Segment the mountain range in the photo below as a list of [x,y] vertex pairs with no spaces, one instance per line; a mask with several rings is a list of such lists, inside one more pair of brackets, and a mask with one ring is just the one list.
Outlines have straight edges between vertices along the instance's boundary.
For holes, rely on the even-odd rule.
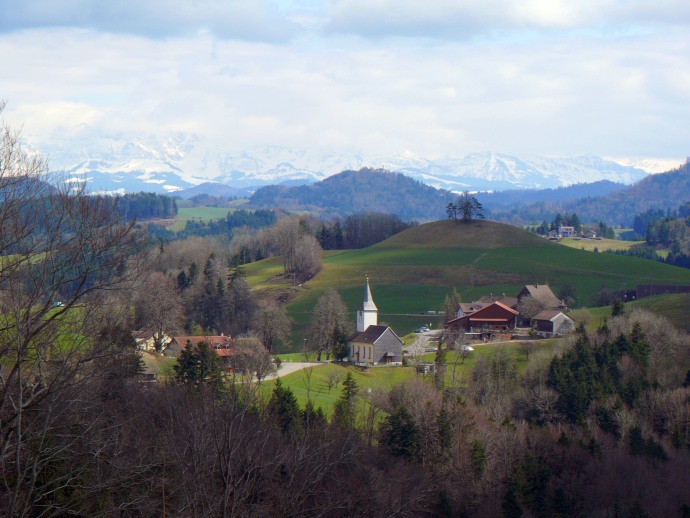
[[180,134],[163,141],[153,137],[130,140],[123,138],[91,138],[80,143],[78,150],[63,145],[47,145],[41,151],[48,157],[52,170],[60,172],[72,182],[85,182],[92,192],[135,192],[178,193],[186,197],[184,190],[206,183],[211,184],[195,191],[211,194],[223,184],[237,190],[235,195],[242,195],[267,185],[298,185],[311,184],[343,171],[365,168],[379,168],[399,172],[428,185],[452,191],[501,191],[509,189],[543,189],[603,181],[631,184],[658,170],[663,162],[649,160],[641,162],[608,159],[592,156],[558,158],[541,156],[520,157],[494,152],[473,153],[457,157],[428,158],[409,152],[393,155],[368,155],[268,146],[233,153],[209,150],[193,136]]

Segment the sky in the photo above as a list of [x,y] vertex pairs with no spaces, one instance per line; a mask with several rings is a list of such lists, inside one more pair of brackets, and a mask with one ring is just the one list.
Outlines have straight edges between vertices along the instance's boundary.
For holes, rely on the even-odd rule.
[[0,98],[8,102],[2,116],[12,127],[21,127],[25,139],[38,148],[56,144],[77,147],[91,137],[133,138],[139,135],[192,135],[203,145],[230,152],[266,145],[374,154],[411,152],[430,157],[459,156],[483,150],[524,155],[684,158],[690,154],[690,13],[689,0],[277,0],[21,0],[0,0]]

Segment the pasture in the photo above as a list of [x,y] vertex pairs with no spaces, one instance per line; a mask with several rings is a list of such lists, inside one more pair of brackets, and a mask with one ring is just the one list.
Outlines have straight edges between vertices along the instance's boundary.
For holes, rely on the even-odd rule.
[[360,250],[329,251],[323,254],[323,270],[301,286],[294,286],[282,276],[281,261],[275,258],[246,265],[247,279],[253,290],[270,298],[285,297],[288,301],[287,309],[294,322],[293,344],[300,344],[317,298],[329,287],[337,289],[353,315],[362,299],[365,277],[369,275],[374,299],[379,309],[379,321],[389,323],[401,336],[424,324],[439,325],[439,316],[427,312],[441,310],[445,295],[456,289],[464,301],[471,301],[484,294],[505,294],[515,296],[525,283],[549,283],[557,294],[559,286],[570,283],[576,288],[576,307],[591,305],[595,295],[602,285],[614,290],[630,289],[639,283],[670,284],[690,284],[690,270],[636,258],[589,252],[553,243],[512,226],[486,221],[468,225],[449,221],[438,221],[409,229],[379,244]]

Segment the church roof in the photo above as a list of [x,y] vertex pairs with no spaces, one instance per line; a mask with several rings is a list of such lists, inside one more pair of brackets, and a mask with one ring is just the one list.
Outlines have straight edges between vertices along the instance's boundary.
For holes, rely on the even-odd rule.
[[348,341],[350,342],[371,343],[375,343],[389,328],[388,326],[370,325],[365,331],[356,333],[351,336]]
[[364,298],[360,307],[360,310],[367,311],[379,311],[373,301],[369,284],[369,281],[367,277],[366,284]]

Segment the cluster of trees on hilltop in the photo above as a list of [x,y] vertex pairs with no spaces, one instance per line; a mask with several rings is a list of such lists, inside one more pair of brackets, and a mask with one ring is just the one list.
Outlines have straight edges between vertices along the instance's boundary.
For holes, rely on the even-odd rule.
[[431,187],[399,173],[394,173],[379,169],[365,169],[358,171],[346,171],[332,176],[312,185],[291,187],[281,186],[267,186],[257,190],[250,199],[250,205],[260,207],[280,207],[287,210],[312,210],[331,215],[344,215],[359,212],[375,212],[395,214],[403,220],[422,219],[436,220],[444,217],[444,208],[453,198],[452,193]]

